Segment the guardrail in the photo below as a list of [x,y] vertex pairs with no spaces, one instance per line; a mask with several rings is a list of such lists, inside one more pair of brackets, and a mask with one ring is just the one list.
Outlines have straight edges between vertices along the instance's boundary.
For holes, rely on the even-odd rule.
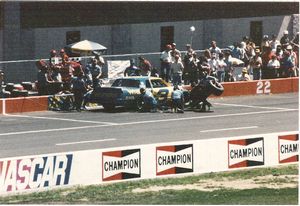
[[[219,97],[230,96],[253,95],[271,94],[284,93],[299,92],[299,77],[295,77],[293,78],[274,79],[262,80],[258,80],[246,82],[225,82],[221,84],[224,86],[224,93]],[[16,98],[0,99],[0,114],[15,113],[29,112],[40,111],[44,111],[48,110],[51,102],[51,98],[58,97],[56,96],[40,96],[36,97],[22,97]],[[190,86],[186,86],[185,89],[190,89]]]

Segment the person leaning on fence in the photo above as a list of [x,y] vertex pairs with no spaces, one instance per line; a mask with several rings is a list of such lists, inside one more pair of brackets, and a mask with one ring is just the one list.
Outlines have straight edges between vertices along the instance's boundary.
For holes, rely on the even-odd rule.
[[161,64],[161,78],[165,80],[167,82],[169,82],[170,78],[170,66],[172,61],[171,50],[172,49],[171,45],[167,44],[166,47],[166,48],[163,52],[162,51],[160,56]]
[[72,84],[72,89],[74,96],[75,102],[74,100],[76,110],[80,112],[82,108],[83,98],[84,100],[84,95],[87,91],[87,87],[83,77],[83,74],[84,73],[80,72],[77,77],[73,77],[71,82]]
[[171,112],[180,113],[184,113],[184,96],[182,90],[179,89],[178,85],[175,85],[171,96],[172,98],[172,103]]
[[175,61],[171,63],[171,67],[172,81],[173,85],[181,85],[182,83],[182,74],[184,67],[181,61],[180,62],[180,57],[179,55],[175,55]]
[[130,66],[129,66],[125,69],[124,74],[125,78],[127,76],[140,76],[140,72],[141,73],[139,68],[135,66],[135,61],[134,59],[130,59]]

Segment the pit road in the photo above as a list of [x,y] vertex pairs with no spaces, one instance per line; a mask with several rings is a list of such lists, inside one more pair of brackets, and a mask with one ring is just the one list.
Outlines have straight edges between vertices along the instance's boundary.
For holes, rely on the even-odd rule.
[[212,98],[209,101],[213,104],[212,108],[213,112],[201,112],[187,111],[183,114],[175,113],[140,113],[133,111],[127,111],[123,108],[117,108],[115,112],[111,113],[106,112],[101,109],[93,111],[71,112],[55,112],[51,111],[4,115],[0,115],[0,158],[24,156],[95,149],[111,148],[125,146],[131,146],[144,144],[216,138],[231,137],[279,132],[294,131],[298,131],[299,126],[298,119],[299,110],[298,93],[251,96]]

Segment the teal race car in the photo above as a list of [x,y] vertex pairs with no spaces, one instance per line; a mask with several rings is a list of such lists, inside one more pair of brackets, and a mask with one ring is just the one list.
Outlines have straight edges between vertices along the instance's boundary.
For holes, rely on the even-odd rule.
[[157,77],[139,76],[132,76],[130,77],[126,77],[118,78],[112,83],[111,87],[101,87],[94,89],[91,93],[88,101],[91,103],[95,103],[100,104],[104,107],[105,110],[112,110],[118,106],[123,106],[129,108],[138,108],[138,99],[140,95],[140,88],[144,88],[151,91],[156,99],[161,105],[165,104],[166,105],[170,104],[171,100],[171,95],[173,91],[173,86],[162,79]]

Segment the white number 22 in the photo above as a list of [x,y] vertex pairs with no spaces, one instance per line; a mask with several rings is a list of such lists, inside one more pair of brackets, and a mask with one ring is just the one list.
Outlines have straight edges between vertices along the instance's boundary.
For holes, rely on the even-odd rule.
[[264,81],[266,82],[260,81],[258,82],[257,83],[257,88],[256,93],[259,94],[267,94],[271,93],[271,82],[269,81]]

